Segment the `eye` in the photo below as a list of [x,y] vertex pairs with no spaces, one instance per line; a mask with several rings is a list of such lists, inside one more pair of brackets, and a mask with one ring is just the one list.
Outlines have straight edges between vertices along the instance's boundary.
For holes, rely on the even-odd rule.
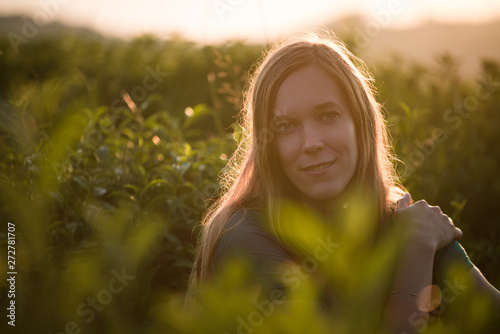
[[277,124],[276,125],[276,131],[279,133],[286,133],[291,131],[296,128],[296,126],[293,122],[287,121],[282,121]]
[[325,112],[320,115],[320,120],[323,121],[331,121],[339,117],[340,116],[340,112],[334,111],[327,111],[329,112]]

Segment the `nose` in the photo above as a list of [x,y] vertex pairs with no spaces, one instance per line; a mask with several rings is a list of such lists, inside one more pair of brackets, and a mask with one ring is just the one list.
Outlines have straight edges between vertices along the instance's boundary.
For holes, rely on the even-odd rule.
[[316,153],[320,151],[324,148],[324,143],[321,134],[318,130],[311,126],[304,126],[303,131],[303,152],[310,154]]

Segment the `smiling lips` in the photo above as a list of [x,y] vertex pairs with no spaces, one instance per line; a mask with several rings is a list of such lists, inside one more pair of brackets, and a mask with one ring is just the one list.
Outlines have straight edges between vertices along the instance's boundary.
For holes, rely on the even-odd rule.
[[330,161],[326,162],[323,162],[319,164],[317,164],[311,165],[302,169],[303,171],[308,172],[318,172],[326,169],[334,164],[334,161]]

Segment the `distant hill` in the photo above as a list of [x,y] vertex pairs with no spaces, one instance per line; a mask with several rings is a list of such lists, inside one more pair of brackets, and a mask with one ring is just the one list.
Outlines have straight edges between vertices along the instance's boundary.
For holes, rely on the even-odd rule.
[[393,54],[398,54],[405,58],[427,63],[435,61],[438,55],[449,54],[455,58],[459,65],[459,70],[462,75],[469,76],[479,71],[481,59],[493,59],[500,60],[500,20],[479,25],[454,25],[431,22],[412,28],[398,30],[394,29],[383,29],[377,34],[372,31],[366,33],[367,25],[358,18],[352,17],[331,25],[334,30],[339,32],[340,36],[354,33],[354,39],[360,41],[362,46],[357,53],[369,63],[387,59]]
[[[437,56],[446,53],[450,54],[458,61],[460,74],[468,76],[478,72],[480,65],[480,60],[484,58],[500,60],[500,20],[479,25],[460,25],[442,24],[431,22],[409,29],[382,29],[376,33],[372,31],[366,32],[368,20],[356,16],[344,18],[329,25],[339,36],[350,42],[356,40],[363,42],[357,52],[367,63],[371,63],[390,58],[392,54],[398,54],[407,59],[413,59],[420,62],[430,63],[436,60]],[[83,38],[95,38],[100,39],[107,38],[89,28],[73,28],[56,22],[47,24],[40,28],[35,38],[48,38],[70,32],[79,35]],[[0,17],[0,36],[6,37],[9,32],[20,34],[27,19],[17,16]]]
[[[0,17],[0,38],[8,37],[9,32],[29,39],[34,38],[48,38],[59,35],[66,34],[70,32],[81,36],[85,38],[102,38],[102,35],[94,31],[94,30],[82,27],[69,27],[57,22],[51,22],[40,26],[34,23],[32,20],[22,16],[10,16],[6,17]],[[27,30],[28,36],[23,35],[23,29]],[[32,32],[31,28],[34,29],[33,37],[31,36]]]

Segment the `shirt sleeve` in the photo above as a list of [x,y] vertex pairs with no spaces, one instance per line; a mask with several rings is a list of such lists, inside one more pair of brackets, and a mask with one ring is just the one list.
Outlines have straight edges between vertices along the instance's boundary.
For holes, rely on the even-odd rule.
[[276,289],[282,291],[281,295],[285,296],[287,291],[286,284],[286,268],[294,263],[292,255],[283,248],[276,239],[269,234],[261,225],[263,220],[260,214],[256,210],[239,210],[230,220],[227,225],[226,231],[217,243],[214,255],[214,272],[216,278],[226,259],[237,257],[242,257],[250,262],[252,278],[262,286],[264,294]]
[[466,272],[474,266],[464,249],[456,240],[455,240],[444,248],[438,251],[435,256],[434,261],[433,279],[434,283],[439,285],[443,289],[445,286],[445,282],[449,274],[449,270],[452,268],[458,271],[458,275]]

